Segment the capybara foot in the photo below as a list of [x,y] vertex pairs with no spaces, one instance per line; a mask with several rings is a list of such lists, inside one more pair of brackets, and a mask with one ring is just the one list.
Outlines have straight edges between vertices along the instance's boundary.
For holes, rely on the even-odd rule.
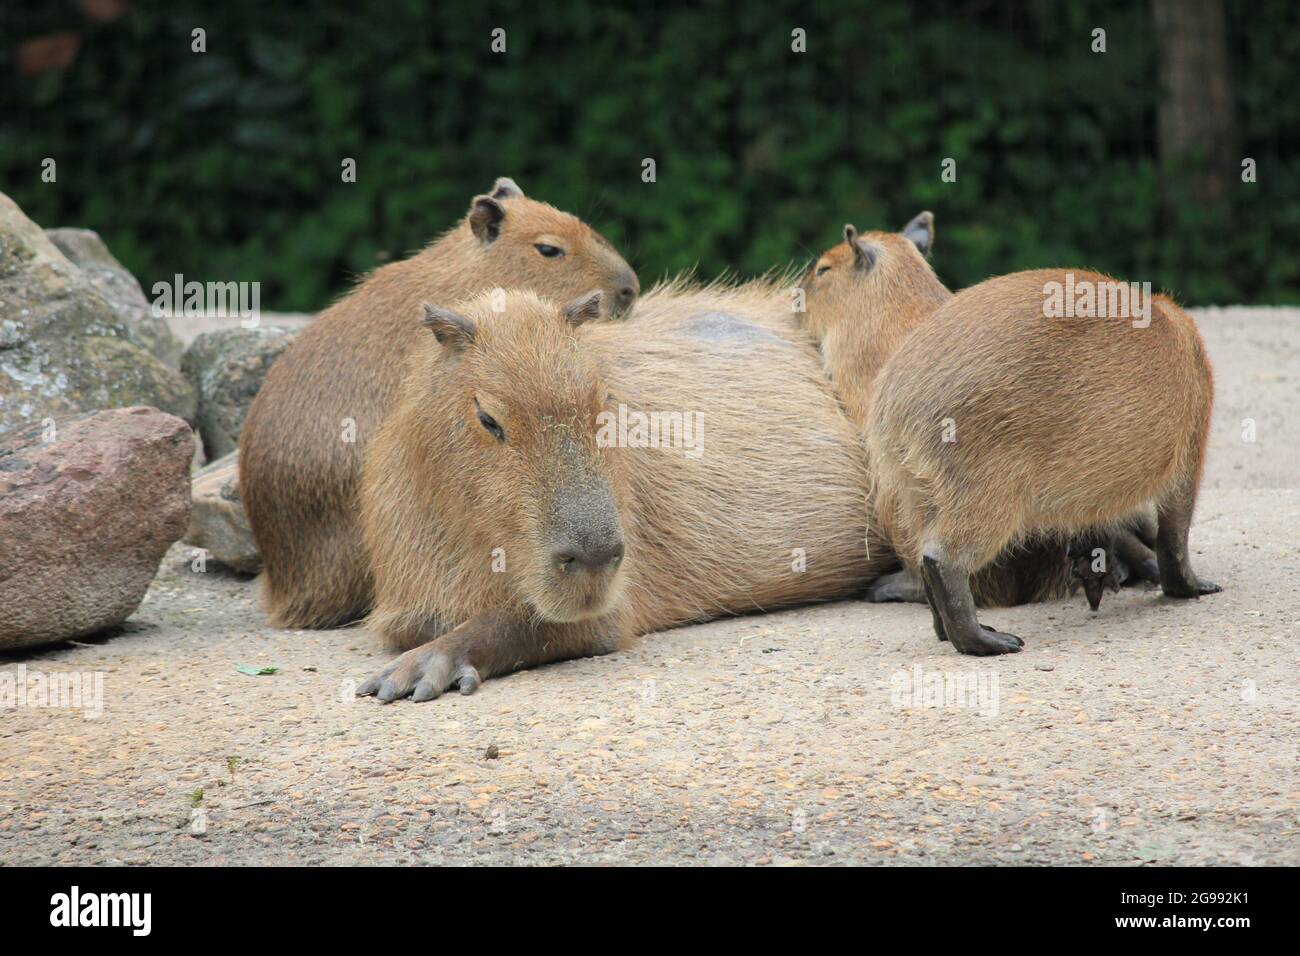
[[1129,577],[1129,569],[1122,560],[1116,558],[1111,561],[1105,571],[1099,572],[1092,570],[1091,559],[1080,558],[1073,560],[1071,568],[1071,594],[1082,586],[1091,610],[1098,611],[1105,589],[1118,592],[1122,584]]
[[1024,641],[1015,635],[997,630],[985,625],[978,625],[978,631],[966,631],[959,637],[951,628],[949,632],[951,643],[961,653],[976,656],[988,656],[1019,652],[1024,646]]
[[1082,586],[1090,607],[1094,612],[1098,611],[1105,589],[1117,592],[1130,572],[1126,563],[1117,551],[1113,537],[1099,532],[1089,532],[1076,537],[1069,545],[1069,555],[1071,563],[1071,594]]
[[927,600],[922,583],[908,570],[903,569],[880,576],[865,587],[862,600],[872,603],[900,602],[923,603]]
[[1164,593],[1170,597],[1182,599],[1198,598],[1199,596],[1221,592],[1223,588],[1215,583],[1195,578],[1188,582],[1177,582],[1173,586],[1167,585],[1163,586]]
[[434,699],[453,687],[458,687],[462,695],[472,694],[481,682],[479,672],[443,641],[435,640],[406,652],[364,683],[357,691],[358,696],[376,696],[385,703],[409,696],[417,702]]
[[1115,563],[1122,563],[1124,573],[1117,573],[1123,585],[1128,586],[1143,583],[1160,584],[1158,565],[1154,550],[1143,540],[1139,534],[1130,529],[1122,529],[1114,535]]
[[1151,557],[1134,563],[1130,563],[1128,568],[1129,574],[1124,580],[1124,586],[1137,586],[1143,584],[1159,584],[1159,573],[1157,563],[1153,554]]

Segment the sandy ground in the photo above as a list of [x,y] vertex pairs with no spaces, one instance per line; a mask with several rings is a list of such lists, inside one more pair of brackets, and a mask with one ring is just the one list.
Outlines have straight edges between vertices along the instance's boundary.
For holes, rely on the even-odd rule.
[[[1300,864],[1300,781],[1296,735],[1300,620],[1300,360],[1300,310],[1228,309],[1199,314],[1217,367],[1219,397],[1210,462],[1192,541],[1196,567],[1227,589],[1197,602],[1177,603],[1140,589],[1113,596],[1092,616],[1082,599],[986,612],[985,621],[1028,639],[1025,653],[993,660],[962,658],[934,639],[924,607],[849,602],[718,622],[654,635],[611,657],[560,664],[491,681],[473,696],[384,706],[350,691],[386,660],[363,631],[281,632],[266,627],[252,582],[213,568],[194,574],[181,547],[172,550],[138,615],[117,635],[0,660],[1,671],[102,673],[102,715],[32,706],[0,711],[0,863],[835,863]],[[238,665],[279,668],[273,675],[245,676]],[[1243,440],[1244,419],[1255,421],[1255,441]],[[934,693],[935,679],[953,684],[953,694]]]

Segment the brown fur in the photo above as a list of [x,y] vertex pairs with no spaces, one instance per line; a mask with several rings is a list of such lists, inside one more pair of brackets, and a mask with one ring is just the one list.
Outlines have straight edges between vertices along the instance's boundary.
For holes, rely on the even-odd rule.
[[[361,688],[384,698],[436,696],[453,684],[470,691],[481,678],[547,661],[608,651],[629,636],[715,617],[847,596],[880,570],[864,554],[867,479],[859,441],[823,377],[815,351],[793,323],[789,285],[762,281],[735,287],[669,283],[641,298],[635,323],[567,326],[554,306],[528,293],[511,294],[506,315],[493,315],[480,298],[458,308],[476,329],[472,343],[456,350],[429,338],[418,348],[400,402],[368,452],[362,497],[366,538],[374,563],[377,605],[368,622],[394,649],[414,648]],[[596,440],[598,414],[621,405],[631,410],[703,413],[703,454],[693,458],[678,448],[601,447]],[[569,579],[550,559],[555,543],[585,533],[622,536],[626,554],[618,569]],[[500,442],[478,421],[480,407],[505,431]],[[506,570],[493,573],[494,550]]]
[[851,241],[833,246],[810,267],[804,281],[807,296],[803,324],[819,345],[824,365],[851,420],[863,427],[868,418],[872,385],[881,367],[928,316],[953,297],[915,245],[899,233],[873,232],[859,238],[877,250],[877,260],[870,269],[861,268]]
[[[1038,270],[994,278],[964,291],[939,310],[910,337],[878,377],[868,433],[875,473],[877,513],[903,558],[915,567],[928,536],[939,536],[974,569],[986,564],[1006,547],[1034,533],[1063,535],[1119,522],[1176,494],[1194,494],[1199,483],[1212,402],[1212,376],[1205,349],[1193,321],[1166,296],[1153,297],[1150,328],[1134,328],[1129,318],[1044,318],[1044,285],[1065,280],[1065,270]],[[957,441],[942,442],[940,420],[954,418]],[[1074,272],[1076,282],[1114,282],[1096,273]]]
[[[493,288],[531,288],[564,300],[596,288],[621,312],[638,290],[635,274],[609,243],[575,217],[523,196],[509,180],[499,180],[490,197],[476,197],[465,219],[416,256],[377,269],[344,298],[318,316],[273,365],[250,410],[240,438],[240,489],[264,566],[264,598],[273,624],[283,627],[326,627],[357,621],[371,606],[372,584],[359,529],[357,495],[364,452],[398,395],[408,353],[429,336],[419,326],[422,301],[449,302]],[[471,218],[493,208],[483,200],[493,200],[505,214],[494,241],[485,241],[471,228]],[[536,242],[560,246],[566,255],[548,260],[535,249]],[[344,442],[345,419],[355,422],[355,442]]]
[[[964,653],[991,654],[1019,651],[1024,641],[978,624],[973,608],[989,569],[1037,575],[1041,588],[1018,582],[1027,593],[1060,590],[1073,572],[1096,610],[1104,586],[1119,587],[1120,567],[1089,564],[1091,555],[1138,560],[1172,597],[1193,597],[1219,589],[1196,578],[1187,556],[1187,532],[1200,478],[1213,394],[1210,365],[1195,325],[1169,298],[1154,296],[1146,328],[1141,314],[1055,317],[1047,315],[1048,285],[1104,288],[1116,282],[1097,273],[1042,270],[998,277],[946,299],[923,256],[900,235],[873,233],[863,238],[846,226],[846,243],[814,264],[809,280],[809,325],[821,338],[824,361],[851,413],[862,423],[873,480],[873,521],[924,587],[938,634]],[[1136,532],[1154,507],[1159,520],[1152,556]],[[921,225],[922,248],[928,250],[933,220],[923,213],[904,232]],[[931,295],[899,293],[919,287]]]
[[[846,241],[829,249],[811,265],[801,281],[807,295],[801,323],[819,345],[821,359],[849,418],[864,432],[868,426],[873,389],[879,372],[921,324],[953,298],[916,244],[902,233],[872,232],[860,235],[851,227],[846,227]],[[1062,596],[1069,590],[1069,568],[1065,547],[1056,540],[1021,540],[976,575],[971,585],[981,606],[1007,606]],[[933,238],[933,216],[925,211],[903,229],[921,229],[927,253]],[[866,263],[858,243],[869,249],[872,260]],[[874,528],[882,540],[888,540],[887,528]]]

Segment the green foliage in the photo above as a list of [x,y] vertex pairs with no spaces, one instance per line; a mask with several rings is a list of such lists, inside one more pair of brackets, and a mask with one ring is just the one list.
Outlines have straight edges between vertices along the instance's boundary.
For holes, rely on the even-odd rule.
[[[68,29],[81,33],[81,50],[71,67],[19,77],[14,43],[0,51],[0,186],[41,224],[93,227],[146,286],[180,272],[197,279],[261,280],[263,304],[280,309],[317,309],[346,288],[351,276],[420,247],[462,215],[470,197],[500,175],[598,225],[648,280],[697,264],[704,276],[728,269],[750,274],[814,255],[837,240],[845,220],[865,229],[898,226],[923,207],[938,215],[937,269],[955,287],[1019,268],[1076,263],[1169,288],[1188,302],[1300,302],[1300,175],[1300,101],[1293,95],[1300,52],[1300,7],[1288,2],[1229,3],[1229,38],[1243,153],[1258,162],[1258,183],[1237,185],[1220,209],[1197,208],[1176,170],[1162,170],[1156,156],[1156,51],[1147,4],[883,0],[798,4],[725,2],[653,3],[630,9],[597,2],[392,2],[272,4],[243,0],[214,4],[136,2],[121,20],[96,25],[71,2],[33,6],[23,0],[0,15],[0,36],[19,40]],[[58,183],[41,184],[40,163],[47,155],[58,160]],[[1090,33],[1105,27],[1109,52],[1092,54]],[[507,30],[507,54],[488,48],[494,27]],[[807,30],[807,54],[790,51],[794,27]],[[189,50],[194,27],[207,31],[207,53]],[[357,183],[340,181],[344,157],[357,160]],[[939,179],[945,156],[957,161],[956,183]],[[645,157],[657,161],[657,183],[640,181]]]

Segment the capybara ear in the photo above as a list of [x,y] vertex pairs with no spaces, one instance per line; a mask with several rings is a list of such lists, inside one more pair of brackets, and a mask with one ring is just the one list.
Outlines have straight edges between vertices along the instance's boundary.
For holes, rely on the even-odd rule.
[[901,234],[915,245],[923,256],[928,256],[931,250],[934,236],[934,218],[932,213],[928,211],[922,211],[901,229]]
[[474,198],[468,216],[472,232],[480,242],[486,245],[495,241],[499,234],[500,225],[506,215],[504,207],[492,196],[481,195]]
[[425,303],[422,324],[432,330],[440,345],[458,352],[475,339],[475,326],[471,320],[453,311]]
[[563,313],[567,322],[575,327],[589,320],[600,318],[603,293],[599,290],[594,290],[568,303],[563,309]]
[[495,199],[518,198],[522,198],[524,194],[522,190],[514,180],[508,177],[501,177],[496,180],[490,193],[491,198]]
[[[854,230],[854,237],[848,240],[855,257],[855,268],[868,273],[874,266],[877,260],[878,253],[875,247],[857,236]],[[846,227],[846,239],[848,234],[848,230],[853,227]]]
[[844,240],[851,246],[854,244],[858,236],[858,232],[853,224],[846,224],[844,227]]

